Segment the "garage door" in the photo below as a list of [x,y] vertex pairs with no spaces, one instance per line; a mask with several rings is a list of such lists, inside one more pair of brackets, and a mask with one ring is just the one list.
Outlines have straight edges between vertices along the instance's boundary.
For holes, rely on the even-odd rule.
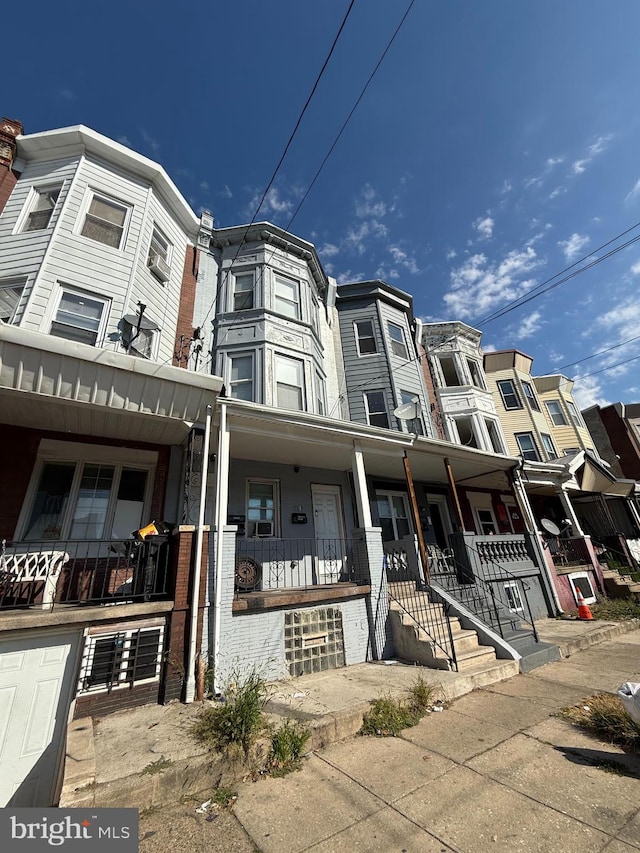
[[80,632],[30,632],[26,637],[0,640],[0,807],[11,805],[17,807],[48,806],[53,804],[61,765],[69,708],[74,692]]

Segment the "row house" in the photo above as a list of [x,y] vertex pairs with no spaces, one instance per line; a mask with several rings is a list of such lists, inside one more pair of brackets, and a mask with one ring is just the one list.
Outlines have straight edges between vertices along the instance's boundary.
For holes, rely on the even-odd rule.
[[[0,495],[0,695],[2,700],[0,804],[20,806],[55,803],[67,719],[181,696],[184,649],[189,638],[193,527],[183,525],[182,459],[194,424],[201,423],[222,389],[221,378],[174,367],[182,294],[195,284],[194,258],[201,224],[161,166],[82,126],[22,136],[21,124],[4,119],[0,127],[0,189],[10,187],[0,218],[0,446],[3,488]],[[167,522],[173,534],[145,541],[132,535],[152,521]]]

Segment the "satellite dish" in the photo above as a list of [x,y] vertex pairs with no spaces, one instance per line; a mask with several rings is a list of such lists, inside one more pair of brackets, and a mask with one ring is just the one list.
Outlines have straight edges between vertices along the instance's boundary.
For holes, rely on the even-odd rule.
[[416,398],[408,403],[403,404],[396,408],[393,413],[395,417],[404,420],[414,420],[419,417],[420,407],[418,398]]
[[546,531],[555,536],[557,536],[560,534],[560,530],[556,524],[551,520],[543,517],[540,521],[541,525]]

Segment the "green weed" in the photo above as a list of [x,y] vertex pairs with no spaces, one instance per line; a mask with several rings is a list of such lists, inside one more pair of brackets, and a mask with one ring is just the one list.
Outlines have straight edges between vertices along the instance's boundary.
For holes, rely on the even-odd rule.
[[640,752],[640,727],[633,722],[627,713],[619,697],[611,694],[597,694],[583,700],[577,705],[565,708],[558,712],[560,716],[585,729],[597,735],[608,742],[634,752]]
[[305,747],[310,737],[310,731],[295,721],[287,720],[271,734],[271,747],[267,761],[267,765],[272,775],[282,775],[300,767],[300,758],[304,753]]
[[613,599],[603,598],[593,605],[590,606],[594,619],[608,621],[624,621],[632,619],[640,619],[640,604],[633,599],[629,598],[617,598]]
[[406,697],[397,699],[387,695],[371,701],[371,709],[364,717],[360,734],[382,736],[397,736],[403,729],[415,726],[435,704],[439,704],[436,696],[439,690],[419,677],[416,682],[409,690]]

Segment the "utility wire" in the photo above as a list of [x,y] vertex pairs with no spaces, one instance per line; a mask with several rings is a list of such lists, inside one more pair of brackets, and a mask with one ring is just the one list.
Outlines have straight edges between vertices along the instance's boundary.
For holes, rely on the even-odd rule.
[[561,370],[567,367],[579,364],[585,361],[606,353],[630,343],[640,340],[640,336],[637,336],[630,339],[623,341],[605,349],[599,351],[575,361],[561,365],[554,369]]
[[591,377],[618,367],[627,365],[629,363],[640,359],[640,354],[624,361],[605,367],[591,373],[581,375],[575,378],[576,381],[580,381],[586,378]]
[[[603,249],[640,227],[640,221],[609,240],[589,253],[580,258],[570,265],[566,267],[544,281],[526,291],[518,297],[485,317],[477,323],[477,327],[492,321],[531,300],[520,301],[525,297],[533,293],[576,267]],[[595,261],[591,264],[583,269],[588,269],[597,262]],[[619,248],[625,248],[631,241]],[[609,252],[602,260],[610,256]],[[567,281],[571,276],[562,280]],[[545,291],[535,295],[541,295]]]
[[202,323],[203,327],[206,323],[213,309],[218,302],[219,296],[223,286],[228,278],[230,270],[237,259],[241,249],[245,242],[251,226],[254,222],[273,184],[308,108],[324,73],[353,8],[356,0],[351,0],[325,60],[316,78],[302,110],[288,139],[283,152],[273,172],[251,219],[247,225],[231,263],[223,276],[221,276],[220,283],[216,291],[216,296]]

